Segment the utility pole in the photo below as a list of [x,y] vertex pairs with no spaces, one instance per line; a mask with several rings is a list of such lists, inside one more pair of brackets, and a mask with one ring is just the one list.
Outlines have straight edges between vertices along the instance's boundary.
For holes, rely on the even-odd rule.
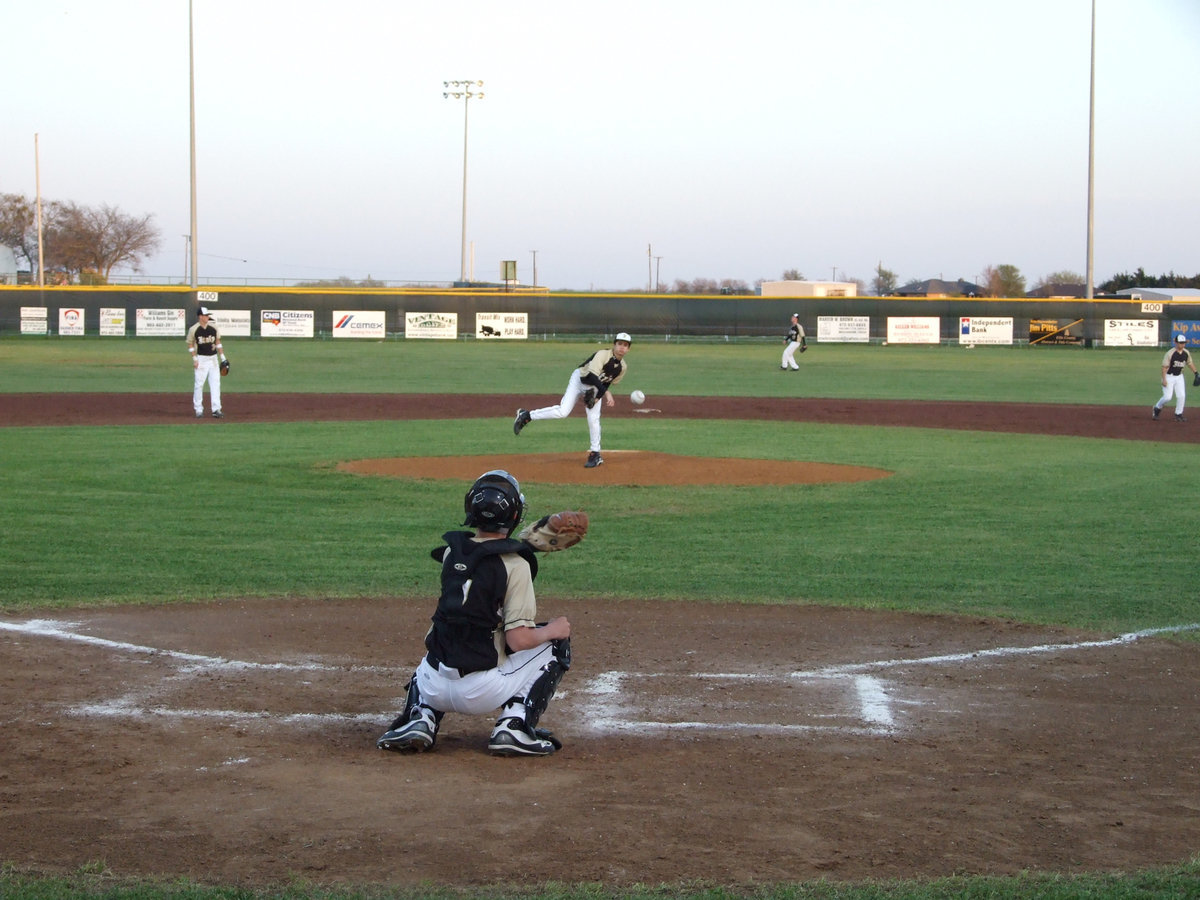
[[647,248],[648,262],[648,276],[647,293],[652,292],[653,286],[653,279],[652,262],[653,264],[652,248],[649,243]]
[[655,270],[654,289],[656,293],[660,290],[661,285],[660,280],[660,265],[662,256],[655,256]]
[[537,266],[537,250],[533,250],[531,251],[533,258],[532,281],[532,286],[536,287],[538,283]]
[[190,285],[194,291],[198,286],[197,273],[198,269],[197,222],[196,152],[195,96],[194,81],[194,52],[192,0],[189,0],[188,10],[189,14],[189,96],[190,130],[190,241],[191,260]]

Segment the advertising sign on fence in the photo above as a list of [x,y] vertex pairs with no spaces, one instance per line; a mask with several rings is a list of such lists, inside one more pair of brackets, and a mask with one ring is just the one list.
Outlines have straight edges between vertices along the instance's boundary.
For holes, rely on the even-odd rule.
[[342,311],[334,310],[332,314],[333,322],[333,329],[332,334],[334,338],[361,338],[381,340],[386,337],[386,311]]
[[155,336],[186,337],[186,328],[185,309],[156,309],[138,308],[135,312],[135,336]]
[[887,317],[887,339],[888,343],[907,344],[940,344],[940,317]]
[[816,337],[818,342],[825,343],[841,342],[856,343],[869,343],[869,336],[870,316],[818,316],[817,333]]
[[1192,320],[1186,320],[1182,321],[1174,321],[1172,324],[1171,340],[1173,344],[1177,335],[1182,334],[1187,340],[1186,347],[1200,347],[1200,321]]
[[84,336],[84,314],[82,308],[59,308],[59,319],[58,332],[60,336]]
[[996,344],[1013,345],[1013,317],[960,317],[959,343],[968,345],[979,344]]
[[405,338],[438,339],[446,339],[453,340],[457,338],[457,313],[405,312]]
[[217,327],[222,337],[251,337],[251,314],[250,310],[214,310],[210,320]]
[[1128,320],[1106,319],[1104,325],[1104,347],[1155,347],[1159,342],[1157,320],[1151,319]]
[[475,335],[477,339],[528,339],[528,313],[476,313]]
[[1082,324],[1082,319],[1069,320],[1049,319],[1031,319],[1029,329],[1029,345],[1049,345],[1080,344],[1084,340],[1077,333],[1073,334],[1072,329]]
[[314,337],[315,312],[311,310],[261,310],[260,333],[262,337],[310,338]]
[[99,315],[99,335],[125,337],[126,315],[125,308],[109,308],[101,307]]
[[48,335],[48,307],[29,307],[21,306],[20,311],[20,334]]

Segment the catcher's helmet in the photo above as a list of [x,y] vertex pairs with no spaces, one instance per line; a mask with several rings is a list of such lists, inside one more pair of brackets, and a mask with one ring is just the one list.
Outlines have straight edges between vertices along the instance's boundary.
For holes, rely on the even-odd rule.
[[504,470],[490,470],[479,477],[467,492],[464,499],[465,520],[464,525],[483,529],[490,532],[504,533],[510,535],[520,521],[524,511],[525,499],[516,478]]

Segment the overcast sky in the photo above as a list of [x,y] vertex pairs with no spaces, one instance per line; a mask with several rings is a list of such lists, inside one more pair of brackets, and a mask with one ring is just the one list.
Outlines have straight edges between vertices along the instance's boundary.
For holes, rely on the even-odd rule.
[[[906,281],[934,277],[976,279],[987,265],[1015,264],[1029,282],[1062,269],[1086,273],[1090,0],[641,0],[417,3],[406,0],[194,0],[199,278],[374,278],[400,282],[449,282],[461,275],[464,101],[443,98],[444,79],[482,79],[484,97],[469,102],[468,275],[495,281],[502,259],[516,259],[520,281],[531,283],[535,250],[538,282],[554,289],[622,290],[697,278],[774,279],[795,268],[811,279],[871,278],[879,262]],[[153,214],[164,240],[144,274],[184,278],[189,227],[188,0],[42,0],[5,3],[0,191],[36,196],[34,135],[38,133],[41,197]],[[1121,271],[1200,273],[1200,2],[1196,0],[1096,0],[1095,282]]]

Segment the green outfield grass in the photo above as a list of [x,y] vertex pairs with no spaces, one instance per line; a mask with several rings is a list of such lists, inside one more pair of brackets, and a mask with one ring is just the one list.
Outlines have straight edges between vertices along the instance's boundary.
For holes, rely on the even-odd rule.
[[[750,396],[796,396],[875,399],[918,399],[1132,405],[1151,405],[1160,395],[1158,373],[1163,351],[1152,349],[1090,349],[1059,347],[888,346],[811,343],[809,351],[798,357],[803,372],[788,375],[778,370],[783,343],[678,343],[636,339],[629,356],[630,372],[619,389],[640,388],[649,395]],[[571,368],[601,345],[584,342],[441,341],[263,340],[229,338],[224,345],[236,368],[225,389],[235,392],[448,392],[561,393]],[[66,391],[191,391],[191,365],[183,340],[148,339],[23,337],[0,340],[1,392]]]
[[[606,447],[707,456],[810,460],[887,468],[891,478],[854,484],[777,487],[615,488],[538,484],[536,470],[520,472],[533,514],[582,505],[592,514],[593,532],[581,547],[559,557],[539,590],[549,606],[558,598],[669,598],[702,602],[821,604],[993,617],[1117,632],[1200,622],[1191,543],[1200,530],[1196,445],[783,422],[654,420],[632,417],[605,421]],[[357,477],[335,471],[337,461],[382,456],[578,451],[586,434],[581,415],[514,439],[507,405],[493,418],[452,421],[244,424],[80,428],[0,428],[0,488],[5,514],[0,556],[0,603],[6,612],[84,605],[205,600],[230,596],[435,596],[437,574],[426,553],[444,531],[460,526],[463,482]],[[813,346],[798,376],[777,372],[780,346],[646,343],[635,343],[628,384],[650,394],[857,397],[1150,405],[1157,396],[1158,351],[1007,348]],[[238,375],[225,384],[231,411],[238,391],[560,392],[569,371],[593,346],[579,343],[295,342],[243,341],[228,344]],[[182,341],[75,339],[0,340],[1,391],[190,391],[190,369]],[[1094,877],[1033,876],[877,885],[799,885],[764,888],[758,897],[1167,897],[1200,893],[1200,873],[1194,861],[1175,870]],[[100,886],[88,877],[43,881],[0,869],[1,896],[366,897],[384,893],[328,891],[295,886],[259,893],[182,885]],[[521,897],[608,899],[619,895],[600,885],[522,890]],[[721,888],[662,888],[619,896],[733,897]],[[502,897],[505,892],[420,892],[390,896]]]

